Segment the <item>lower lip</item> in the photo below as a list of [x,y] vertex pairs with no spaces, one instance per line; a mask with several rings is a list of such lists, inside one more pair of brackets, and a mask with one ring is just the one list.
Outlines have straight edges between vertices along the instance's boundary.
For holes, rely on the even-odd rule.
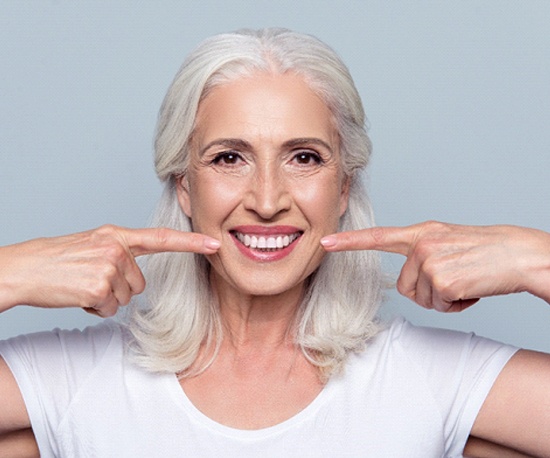
[[243,255],[257,262],[272,262],[280,260],[284,258],[290,254],[293,250],[301,238],[301,236],[295,239],[291,244],[286,247],[281,249],[277,249],[273,251],[262,251],[250,248],[246,246],[238,240],[236,236],[232,235],[232,237],[237,247]]

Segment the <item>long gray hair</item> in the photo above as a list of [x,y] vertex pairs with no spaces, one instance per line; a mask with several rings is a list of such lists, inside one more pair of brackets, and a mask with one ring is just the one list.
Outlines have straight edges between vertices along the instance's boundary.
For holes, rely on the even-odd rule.
[[[365,130],[365,116],[360,98],[347,68],[332,49],[314,37],[282,29],[265,29],[257,31],[248,30],[214,36],[201,43],[186,59],[169,88],[160,110],[155,143],[155,165],[158,176],[166,184],[152,224],[191,232],[191,222],[179,207],[176,191],[176,178],[184,173],[188,167],[190,142],[200,101],[215,87],[259,71],[277,73],[293,72],[303,77],[306,82],[325,102],[331,111],[339,134],[343,170],[350,182],[349,206],[340,220],[339,231],[362,229],[373,225],[371,206],[364,188],[363,177],[371,152],[371,144]],[[207,367],[216,355],[223,333],[219,309],[209,287],[209,265],[204,256],[191,254],[166,253],[149,257],[145,270],[147,286],[144,304],[131,306],[128,323],[136,342],[135,356],[140,364],[149,370],[177,372],[183,376],[191,375]],[[371,251],[329,253],[307,283],[307,291],[297,313],[295,342],[325,378],[341,369],[349,353],[360,351],[378,330],[376,316],[381,297],[381,275],[378,255]],[[206,348],[207,359],[197,361],[200,347]]]

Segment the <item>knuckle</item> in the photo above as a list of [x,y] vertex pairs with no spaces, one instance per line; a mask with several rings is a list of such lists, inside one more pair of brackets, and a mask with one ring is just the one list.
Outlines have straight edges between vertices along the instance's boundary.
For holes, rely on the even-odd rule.
[[98,315],[103,318],[106,318],[114,316],[116,314],[117,308],[109,307],[102,307],[98,309],[97,308]]
[[408,297],[408,296],[410,293],[409,289],[405,287],[405,285],[400,281],[398,281],[396,285],[396,288],[399,293],[404,296]]
[[88,292],[88,300],[90,305],[98,304],[103,302],[112,295],[112,291],[110,282],[104,280],[100,281],[94,283],[90,288]]
[[105,283],[110,285],[112,280],[116,278],[118,274],[118,270],[115,263],[110,261],[111,260],[106,259],[97,270],[97,283]]
[[131,287],[132,292],[135,294],[141,294],[145,289],[146,283],[142,276],[142,278],[140,279],[135,281],[133,285]]
[[413,285],[407,284],[401,277],[397,280],[396,287],[398,293],[412,300],[414,300],[416,293],[415,289],[415,285]]
[[118,300],[118,304],[121,305],[128,305],[131,299],[131,295],[130,293],[126,293],[124,294],[120,294],[120,296]]
[[119,261],[127,256],[127,253],[123,246],[119,243],[110,243],[105,246],[104,251],[104,255],[107,260],[112,261],[107,265],[115,267],[111,263],[118,263]]
[[443,276],[437,275],[439,276],[434,277],[432,281],[433,289],[443,298],[450,298],[455,294],[454,287],[454,283],[447,278]]
[[423,225],[425,230],[427,230],[431,232],[437,232],[445,229],[447,226],[446,224],[438,221],[432,220],[428,220],[430,221],[426,221]]
[[116,232],[117,230],[117,226],[110,224],[106,224],[97,228],[95,231],[96,232],[100,234],[112,234]]
[[167,246],[169,239],[169,231],[165,228],[156,228],[155,231],[155,241],[159,248],[162,248]]
[[371,234],[374,241],[377,245],[381,245],[385,242],[386,238],[386,232],[385,228],[376,226],[378,227],[372,227]]

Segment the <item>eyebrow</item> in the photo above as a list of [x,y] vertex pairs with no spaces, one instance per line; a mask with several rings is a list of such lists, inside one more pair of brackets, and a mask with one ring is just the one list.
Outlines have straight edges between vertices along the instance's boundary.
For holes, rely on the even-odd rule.
[[234,138],[219,138],[209,143],[203,148],[199,152],[200,156],[204,155],[207,150],[214,146],[222,146],[233,149],[242,150],[248,149],[252,149],[251,144],[242,139]]
[[[204,155],[208,149],[214,146],[221,146],[233,149],[242,150],[252,150],[253,148],[251,144],[243,139],[235,138],[219,138],[208,143],[205,147],[200,150],[200,156]],[[332,154],[334,149],[325,141],[315,137],[305,137],[301,138],[290,139],[282,144],[283,148],[294,148],[309,145],[316,145],[324,147]]]
[[327,149],[331,153],[333,153],[332,147],[325,141],[315,137],[305,137],[303,138],[298,138],[289,140],[282,145],[285,147],[290,148],[308,145],[316,145],[321,146]]

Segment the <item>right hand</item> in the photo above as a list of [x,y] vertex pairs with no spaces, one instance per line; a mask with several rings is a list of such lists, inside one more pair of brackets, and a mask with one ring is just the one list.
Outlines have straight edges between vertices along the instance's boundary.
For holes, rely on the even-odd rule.
[[204,254],[214,254],[221,245],[218,241],[203,234],[178,231],[164,228],[131,229],[107,225],[90,231],[53,238],[42,238],[0,248],[0,311],[23,304],[49,308],[70,307],[79,307],[103,317],[114,315],[119,306],[127,304],[133,295],[139,294],[145,289],[145,279],[135,260],[137,256],[163,252],[192,252]]
[[432,221],[405,227],[379,227],[333,234],[323,239],[322,243],[327,251],[362,250],[379,250],[403,255],[407,257],[397,282],[397,288],[399,292],[423,307],[444,312],[461,311],[477,302],[480,298],[526,291],[550,302],[550,233],[528,228],[513,226],[470,226],[440,223]]

